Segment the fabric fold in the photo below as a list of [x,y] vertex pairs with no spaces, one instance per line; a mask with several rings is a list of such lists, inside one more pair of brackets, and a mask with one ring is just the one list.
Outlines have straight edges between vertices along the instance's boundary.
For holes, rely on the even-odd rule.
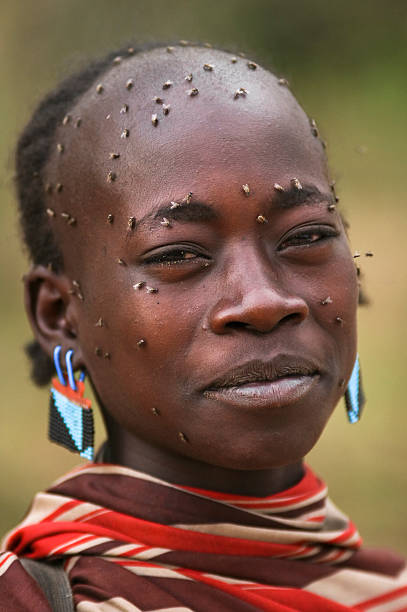
[[[117,610],[161,611],[170,609],[204,611],[296,610],[329,611],[354,610],[395,611],[405,609],[407,601],[407,575],[404,561],[395,554],[364,550],[357,528],[328,498],[326,485],[307,466],[302,481],[284,492],[261,498],[228,494],[175,485],[124,467],[107,464],[88,464],[60,479],[47,491],[36,496],[26,518],[6,536],[0,561],[0,601],[10,587],[11,571],[15,582],[28,588],[38,589],[18,562],[18,556],[47,560],[64,558],[78,610],[102,610],[105,602],[114,602]],[[36,611],[48,610],[45,600]]]

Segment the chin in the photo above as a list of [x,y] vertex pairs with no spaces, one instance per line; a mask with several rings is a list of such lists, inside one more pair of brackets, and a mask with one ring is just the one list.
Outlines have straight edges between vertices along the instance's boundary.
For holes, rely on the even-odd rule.
[[211,447],[204,449],[199,459],[204,462],[220,468],[246,471],[261,470],[266,470],[292,464],[302,460],[310,451],[316,443],[323,430],[319,432],[303,432],[300,437],[297,430],[292,436],[282,433],[274,432],[268,435],[254,433],[250,435],[245,435],[233,442],[229,439],[224,441],[220,444],[213,443]]
[[225,411],[221,408],[218,412],[212,412],[210,423],[206,419],[208,412],[200,413],[200,419],[190,423],[190,428],[187,434],[191,444],[186,451],[190,457],[211,465],[227,469],[246,470],[265,470],[292,464],[302,460],[312,449],[319,439],[334,408],[334,402],[324,394],[324,396],[313,397],[311,401],[280,408],[268,409],[236,409]]

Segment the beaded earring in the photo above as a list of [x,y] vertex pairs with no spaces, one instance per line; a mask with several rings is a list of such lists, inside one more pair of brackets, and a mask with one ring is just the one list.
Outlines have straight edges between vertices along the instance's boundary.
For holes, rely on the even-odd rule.
[[362,386],[360,367],[359,356],[357,355],[350,379],[344,396],[345,400],[346,408],[348,419],[351,424],[356,423],[360,418],[365,402],[365,397]]
[[61,346],[56,346],[54,350],[54,361],[57,377],[53,378],[50,393],[49,428],[48,434],[51,441],[63,446],[73,452],[79,453],[82,457],[92,460],[94,452],[94,429],[93,414],[90,400],[84,398],[84,384],[85,372],[81,373],[78,381],[75,380],[72,364],[73,349],[68,350],[65,357],[68,380],[69,385],[65,380],[60,363]]

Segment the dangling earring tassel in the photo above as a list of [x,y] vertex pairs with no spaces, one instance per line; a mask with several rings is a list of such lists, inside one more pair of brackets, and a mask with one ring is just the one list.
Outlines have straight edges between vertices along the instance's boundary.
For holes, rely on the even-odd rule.
[[57,346],[54,350],[54,361],[58,377],[53,378],[50,393],[49,428],[49,439],[73,452],[79,453],[82,457],[92,460],[94,452],[94,428],[93,413],[90,400],[84,398],[84,382],[85,374],[82,372],[77,382],[74,377],[72,362],[73,349],[69,349],[66,355],[66,366],[69,385],[65,381],[60,363],[61,346]]
[[362,386],[360,367],[359,360],[359,356],[357,355],[353,370],[344,396],[345,398],[346,409],[349,422],[353,424],[359,421],[365,402],[365,397]]

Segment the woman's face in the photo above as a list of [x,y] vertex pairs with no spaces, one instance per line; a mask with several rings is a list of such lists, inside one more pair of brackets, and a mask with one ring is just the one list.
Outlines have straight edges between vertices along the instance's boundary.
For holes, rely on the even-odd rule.
[[[51,162],[50,177],[65,184],[59,205],[78,217],[76,229],[59,220],[56,230],[62,243],[68,277],[79,281],[85,300],[72,299],[79,353],[107,413],[128,432],[150,444],[216,466],[239,469],[263,469],[293,463],[305,455],[317,441],[351,373],[356,352],[357,282],[355,268],[339,213],[334,209],[320,141],[312,134],[308,120],[287,89],[263,69],[250,70],[244,60],[232,65],[227,54],[195,50],[180,63],[161,50],[162,62],[151,82],[142,81],[137,63],[114,69],[103,81],[104,93],[91,92],[76,110],[84,118],[80,128],[60,128],[59,136],[65,143],[64,159]],[[171,108],[167,116],[152,97],[160,95]],[[135,74],[135,88],[126,90],[125,81]],[[215,66],[212,72],[201,67],[207,60]],[[239,86],[247,90],[246,95],[233,96]],[[195,74],[192,84],[183,79],[188,72]],[[194,86],[200,90],[196,97],[186,92]],[[170,88],[161,89],[167,78],[174,82]],[[150,117],[157,112],[158,126]]]

